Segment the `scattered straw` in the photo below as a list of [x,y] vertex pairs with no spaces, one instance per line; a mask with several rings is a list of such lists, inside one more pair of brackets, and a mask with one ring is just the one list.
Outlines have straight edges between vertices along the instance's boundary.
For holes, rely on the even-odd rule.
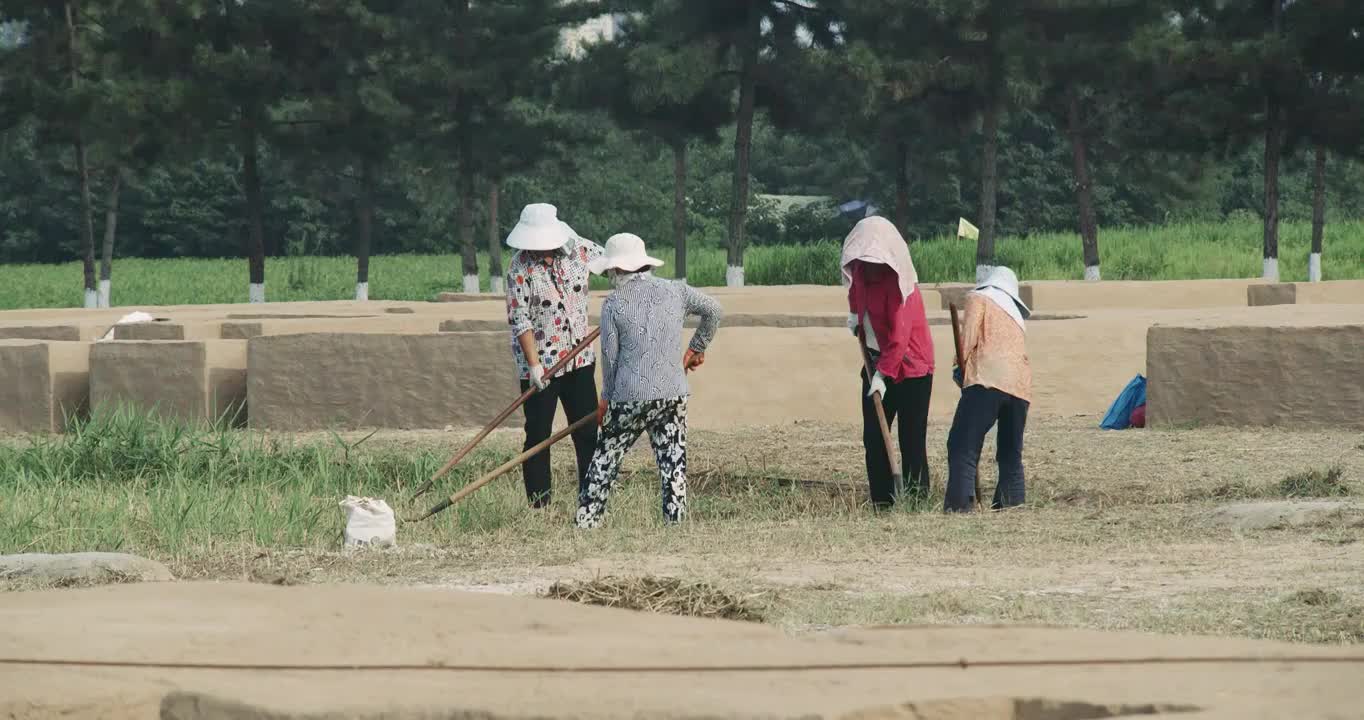
[[758,594],[742,597],[729,594],[703,582],[687,582],[674,578],[605,576],[583,583],[557,582],[546,591],[545,597],[589,604],[667,614],[757,622],[764,620],[755,605]]

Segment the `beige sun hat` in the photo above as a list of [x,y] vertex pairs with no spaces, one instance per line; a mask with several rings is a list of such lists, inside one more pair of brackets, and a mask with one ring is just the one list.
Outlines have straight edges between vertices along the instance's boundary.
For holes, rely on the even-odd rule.
[[634,272],[644,267],[660,267],[664,262],[648,255],[643,240],[636,235],[628,233],[622,233],[611,236],[604,245],[605,254],[589,262],[589,269],[592,273],[600,275],[611,269]]
[[542,251],[557,250],[569,242],[580,237],[571,227],[557,218],[557,209],[554,205],[545,203],[533,203],[525,206],[516,225],[508,236],[506,242],[508,246],[519,250]]

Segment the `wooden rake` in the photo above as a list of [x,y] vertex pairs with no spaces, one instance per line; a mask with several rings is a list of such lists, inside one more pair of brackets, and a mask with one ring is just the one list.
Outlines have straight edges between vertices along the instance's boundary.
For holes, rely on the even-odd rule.
[[[891,435],[883,404],[883,399],[879,392],[872,395],[873,404],[886,450],[892,477],[893,496],[898,500],[902,496],[904,489],[904,480],[897,455],[896,448]],[[866,343],[865,336],[859,326],[857,334],[865,372],[870,385],[875,372]]]
[[[539,390],[533,383],[524,393],[490,422],[463,448],[458,452],[414,493],[409,501],[414,501],[432,488],[435,483],[449,472],[495,429]],[[600,328],[596,328],[566,355],[545,372],[545,377],[552,377],[562,370],[565,366],[593,343],[600,336]],[[521,461],[534,455],[542,449],[561,439],[563,435],[556,435],[532,449],[525,452]],[[435,509],[429,515],[440,511]],[[589,414],[588,418],[595,417]]]
[[406,519],[407,522],[420,522],[448,508],[494,480],[519,466],[527,460],[567,437],[590,422],[598,422],[600,418],[599,413],[593,412],[574,422],[565,428],[555,433],[548,438],[462,488],[460,490],[431,508],[423,515]]

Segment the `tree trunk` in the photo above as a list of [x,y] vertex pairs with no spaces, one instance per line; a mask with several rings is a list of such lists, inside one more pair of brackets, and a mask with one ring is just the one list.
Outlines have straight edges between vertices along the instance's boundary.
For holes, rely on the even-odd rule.
[[[462,291],[466,294],[478,294],[480,290],[477,253],[474,237],[473,206],[474,200],[474,139],[473,135],[471,99],[466,93],[458,93],[455,98],[456,106],[458,166],[457,177],[459,242],[461,247]],[[468,17],[470,10],[470,0],[458,0],[455,7],[457,27],[455,37],[455,50],[463,65],[468,68],[472,55],[472,49],[468,35]]]
[[998,133],[1004,93],[1004,66],[999,47],[1000,23],[997,2],[992,2],[987,18],[987,38],[989,58],[987,64],[987,95],[983,121],[983,147],[981,165],[980,225],[976,257],[976,275],[979,283],[995,263],[995,235],[998,174],[997,167]]
[[357,277],[355,296],[356,301],[369,301],[368,285],[369,263],[373,237],[373,222],[375,214],[375,185],[373,161],[363,157],[360,161],[360,184],[358,202],[358,229],[356,241]]
[[[83,305],[87,308],[98,307],[95,265],[93,221],[93,212],[90,194],[90,182],[87,153],[82,131],[78,119],[73,140],[73,148],[76,160],[81,209],[80,226],[84,282]],[[67,24],[69,73],[73,91],[78,89],[80,82],[76,22],[77,9],[74,2],[67,2],[64,9]]]
[[[1263,232],[1263,279],[1269,282],[1279,282],[1278,259],[1279,203],[1279,168],[1281,156],[1283,108],[1272,86],[1265,96],[1264,199]],[[1276,37],[1280,34],[1281,24],[1282,0],[1270,0],[1270,29]]]
[[736,116],[735,149],[735,164],[729,233],[730,241],[727,260],[726,285],[730,287],[742,287],[744,283],[743,261],[745,246],[745,233],[749,194],[749,174],[752,127],[755,108],[755,95],[759,45],[761,38],[761,15],[751,2],[745,3],[749,17],[741,43],[739,102]]
[[896,191],[895,224],[903,236],[908,238],[909,210],[909,150],[907,141],[897,141],[896,150]]
[[1073,159],[1073,167],[1079,231],[1081,236],[1085,281],[1097,281],[1101,279],[1097,224],[1094,215],[1092,180],[1089,173],[1084,125],[1078,93],[1072,88],[1069,93],[1067,114]]
[[1309,258],[1309,281],[1319,283],[1322,279],[1321,264],[1325,217],[1325,175],[1327,160],[1326,146],[1318,144],[1315,149],[1313,177],[1313,213],[1311,247]]
[[115,166],[110,182],[106,204],[106,219],[104,233],[98,295],[98,306],[104,308],[111,307],[111,280],[112,262],[116,233],[121,186],[122,169]]
[[87,308],[94,308],[98,306],[98,295],[96,287],[96,273],[93,222],[93,213],[86,148],[81,138],[81,132],[77,130],[74,148],[76,157],[81,209],[80,226],[84,282],[83,305]]
[[684,282],[687,278],[687,226],[686,203],[687,167],[687,148],[685,140],[674,142],[672,147],[674,158],[673,237],[675,253],[674,279]]
[[243,183],[246,199],[248,231],[249,301],[255,303],[265,303],[265,284],[264,265],[265,261],[263,216],[264,212],[264,203],[258,164],[259,136],[252,108],[244,107],[240,130],[242,143],[241,150],[243,166]]
[[1282,135],[1281,128],[1281,110],[1276,99],[1269,97],[1266,101],[1266,119],[1264,162],[1263,266],[1263,279],[1269,282],[1278,282],[1279,180]]
[[473,212],[474,208],[474,177],[472,157],[472,143],[469,130],[461,130],[460,145],[461,149],[457,180],[458,206],[458,214],[457,221],[462,259],[462,291],[467,294],[478,294],[480,290],[477,251],[474,236]]
[[500,191],[501,179],[493,178],[490,182],[488,201],[488,243],[489,259],[490,293],[501,294],[505,293],[505,285],[502,264],[502,252],[499,219]]

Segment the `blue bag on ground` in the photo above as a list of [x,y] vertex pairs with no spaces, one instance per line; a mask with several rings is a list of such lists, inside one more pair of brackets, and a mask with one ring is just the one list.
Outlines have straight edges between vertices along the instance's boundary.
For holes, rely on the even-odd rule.
[[1111,430],[1118,430],[1130,428],[1131,423],[1131,415],[1136,408],[1146,403],[1146,379],[1140,374],[1128,383],[1108,410],[1100,425],[1102,429]]

